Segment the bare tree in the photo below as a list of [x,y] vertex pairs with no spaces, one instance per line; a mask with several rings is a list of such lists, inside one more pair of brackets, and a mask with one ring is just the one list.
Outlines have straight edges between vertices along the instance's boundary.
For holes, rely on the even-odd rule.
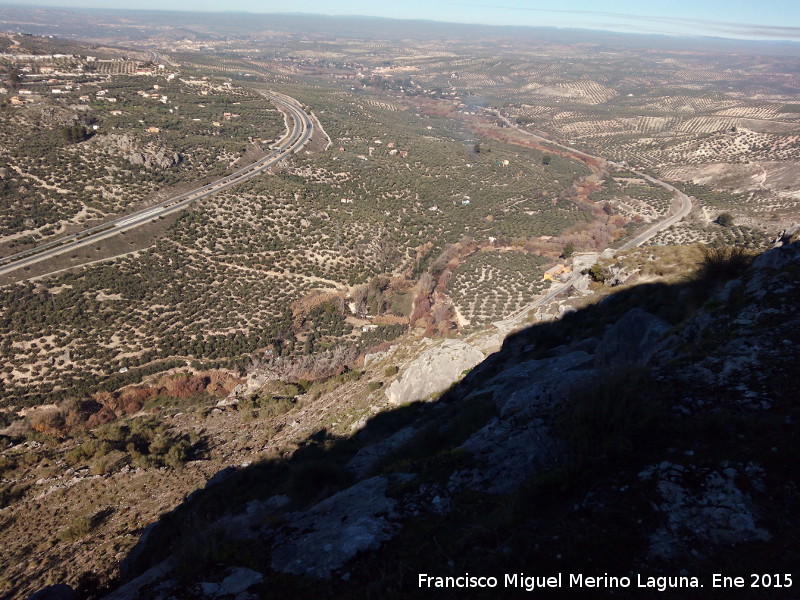
[[432,292],[435,286],[435,280],[432,274],[428,270],[421,275],[419,280],[419,284],[420,292],[421,293],[427,296]]

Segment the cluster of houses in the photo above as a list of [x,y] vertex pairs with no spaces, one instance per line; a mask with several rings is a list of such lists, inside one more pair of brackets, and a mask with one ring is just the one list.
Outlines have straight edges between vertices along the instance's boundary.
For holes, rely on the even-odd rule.
[[[45,95],[68,96],[78,93],[84,88],[90,86],[100,86],[111,77],[111,73],[117,71],[129,75],[151,75],[163,73],[166,66],[121,59],[99,59],[93,56],[84,56],[60,54],[44,54],[40,55],[26,54],[0,53],[0,64],[5,64],[19,72],[21,87],[7,101],[13,106],[21,106],[42,101]],[[100,89],[92,96],[84,93],[76,97],[78,101],[87,102],[93,99],[110,103],[116,103],[118,98],[108,95],[108,89]],[[10,92],[3,87],[0,93],[5,94]],[[175,76],[171,73],[167,78]]]
[[160,93],[160,89],[159,85],[153,85],[152,90],[140,90],[136,92],[140,96],[158,101],[164,104],[168,104],[168,96]]
[[[95,57],[57,54],[40,55],[12,54],[0,54],[0,64],[5,64],[19,72],[19,88],[13,91],[0,86],[0,96],[12,95],[6,99],[10,105],[17,107],[44,102],[45,96],[69,97],[71,102],[102,102],[114,104],[121,100],[103,85],[115,74],[136,75],[164,75],[167,81],[175,80],[176,73],[164,73],[165,66],[120,59],[104,60]],[[170,100],[157,83],[136,92],[139,96],[167,105]],[[229,83],[215,85],[207,78],[182,81],[190,85],[200,86],[199,95],[208,95],[209,91],[229,87]],[[240,114],[233,112],[224,112],[221,119],[227,121],[238,118]],[[150,133],[158,133],[161,129],[152,126],[145,129]],[[112,63],[117,66],[100,68],[104,63]],[[123,111],[113,110],[110,115],[120,115]],[[221,121],[212,121],[213,126],[221,127]],[[170,108],[170,112],[177,110],[178,106]]]
[[[404,158],[408,157],[408,151],[406,150],[396,148],[394,142],[388,142],[386,146],[388,150],[387,154],[390,156],[399,156],[400,158]],[[368,148],[368,155],[372,157],[376,149],[373,145]],[[342,145],[338,147],[338,151],[343,153],[347,151],[346,146]],[[368,156],[360,154],[356,157],[362,160],[368,160]],[[382,145],[383,143],[381,140],[377,139],[371,142],[376,145]],[[341,138],[341,141],[349,140],[351,138]],[[335,156],[333,160],[336,160]]]

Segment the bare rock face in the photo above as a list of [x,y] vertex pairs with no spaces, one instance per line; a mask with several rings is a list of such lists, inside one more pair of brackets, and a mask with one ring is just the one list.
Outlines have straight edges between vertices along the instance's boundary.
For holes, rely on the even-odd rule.
[[[736,485],[737,478],[751,481],[758,489],[761,469],[753,463],[737,468],[727,466],[718,471],[685,466],[665,461],[649,467],[638,476],[643,480],[654,480],[660,499],[656,509],[666,516],[666,523],[652,534],[650,551],[653,556],[667,558],[677,554],[680,549],[695,546],[702,549],[709,543],[720,544],[756,540],[769,540],[771,536],[766,530],[756,525],[751,498]],[[687,484],[686,480],[701,482],[700,486]]]
[[52,106],[46,106],[41,109],[38,118],[39,124],[44,127],[58,127],[72,125],[81,122],[81,113],[85,113],[89,107],[77,106],[72,106],[68,108]]
[[165,146],[157,142],[149,142],[144,144],[130,135],[112,135],[102,136],[102,143],[106,146],[121,151],[125,159],[133,165],[139,165],[148,170],[165,170],[178,164],[183,159],[178,153],[169,151]]
[[238,384],[230,393],[227,397],[221,400],[216,405],[220,407],[234,405],[238,404],[240,399],[252,394],[261,389],[269,380],[268,374],[261,372],[256,372],[249,375],[247,379],[242,383]]
[[413,427],[406,427],[401,429],[382,441],[366,446],[357,452],[355,456],[350,460],[347,466],[353,473],[360,477],[366,476],[374,466],[378,464],[380,460],[410,441],[418,433],[418,429]]
[[464,372],[479,364],[486,356],[474,346],[459,340],[446,340],[441,344],[427,349],[407,368],[401,377],[392,383],[385,392],[390,401],[396,404],[421,400],[442,392],[463,376]]
[[166,148],[148,148],[141,152],[135,152],[127,157],[131,164],[138,165],[142,165],[149,170],[163,170],[175,165],[180,161],[179,155],[175,153],[170,154]]
[[795,243],[780,241],[783,240],[790,240],[797,235],[800,228],[793,228],[783,233],[779,240],[775,248],[760,255],[753,262],[752,267],[755,269],[771,269],[776,270],[781,269],[794,262],[800,261],[800,246]]
[[272,551],[272,567],[277,571],[309,576],[316,579],[329,577],[331,573],[359,552],[375,549],[384,541],[392,537],[396,527],[390,520],[395,511],[395,500],[386,496],[388,480],[382,477],[375,477],[363,481],[330,497],[306,511],[286,514],[286,525],[278,535]]
[[205,596],[211,598],[216,598],[232,596],[243,593],[255,585],[259,584],[264,580],[264,576],[256,571],[242,567],[236,567],[229,570],[226,577],[219,584],[213,583],[201,583],[200,588]]
[[473,395],[491,399],[499,414],[470,437],[461,447],[476,458],[480,468],[472,468],[454,473],[447,484],[450,489],[466,488],[494,493],[511,493],[531,475],[550,466],[553,460],[562,450],[550,430],[550,424],[545,416],[550,409],[566,397],[571,387],[596,375],[590,355],[582,351],[573,351],[558,357],[541,360],[527,360],[505,369],[474,391]]
[[669,324],[657,317],[637,307],[630,310],[616,323],[605,334],[595,353],[595,361],[598,368],[607,367],[645,364],[657,349],[659,343],[670,328]]
[[63,584],[57,584],[55,585],[48,586],[29,596],[27,600],[74,600],[78,597],[70,586]]

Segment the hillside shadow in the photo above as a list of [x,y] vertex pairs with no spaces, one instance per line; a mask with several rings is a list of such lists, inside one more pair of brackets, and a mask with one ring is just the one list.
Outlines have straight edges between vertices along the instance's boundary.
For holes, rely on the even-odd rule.
[[[534,325],[509,336],[500,351],[488,357],[434,402],[416,402],[376,414],[352,437],[336,437],[324,428],[311,435],[291,456],[260,461],[244,468],[226,469],[147,530],[121,567],[124,582],[171,556],[183,556],[177,571],[187,584],[216,577],[229,566],[249,566],[268,575],[259,589],[266,597],[315,598],[424,598],[432,591],[419,588],[413,578],[420,572],[443,574],[525,572],[529,575],[551,575],[559,572],[628,573],[639,565],[649,542],[646,531],[655,529],[651,491],[624,494],[623,484],[645,465],[661,459],[676,447],[708,448],[708,456],[750,452],[749,438],[764,435],[773,423],[716,411],[693,421],[676,422],[669,411],[681,391],[652,377],[645,367],[610,369],[563,401],[568,410],[551,414],[555,429],[565,439],[570,457],[526,482],[518,491],[503,495],[466,491],[453,496],[450,513],[423,512],[409,520],[392,540],[350,562],[345,579],[317,582],[270,571],[268,544],[219,542],[227,534],[213,525],[222,517],[247,511],[249,503],[281,500],[271,518],[277,523],[285,513],[303,510],[369,476],[414,473],[414,486],[440,486],[453,471],[472,460],[458,447],[497,415],[497,409],[486,397],[472,393],[512,364],[555,357],[577,349],[592,352],[608,328],[636,307],[664,320],[675,330],[698,312],[716,290],[748,268],[749,260],[736,253],[708,255],[695,276],[674,284],[652,283],[632,286],[553,322]],[[751,568],[747,559],[757,555],[764,567],[787,563],[796,550],[780,558],[773,547],[750,543],[740,546],[754,554],[729,553],[710,560],[682,555],[662,567],[704,574],[714,568]],[[399,443],[376,454],[376,459],[357,476],[349,462],[357,455],[403,430],[411,432]],[[498,597],[496,591],[474,590],[470,597]],[[799,531],[796,517],[785,528],[790,538]],[[401,498],[407,484],[396,483],[390,493]],[[442,598],[464,597],[457,590],[439,591]],[[527,597],[525,590],[511,590],[501,597]],[[547,597],[571,597],[562,589]]]

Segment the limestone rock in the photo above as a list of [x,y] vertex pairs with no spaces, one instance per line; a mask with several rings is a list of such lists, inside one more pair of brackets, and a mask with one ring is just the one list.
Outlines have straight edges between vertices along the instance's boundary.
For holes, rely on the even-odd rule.
[[654,353],[666,332],[670,329],[670,325],[661,319],[637,307],[630,310],[607,331],[596,350],[595,363],[598,368],[646,364],[648,360]]
[[418,433],[418,429],[413,427],[406,427],[401,429],[382,441],[368,445],[360,449],[352,459],[348,462],[347,468],[353,472],[356,476],[361,477],[367,475],[372,468],[384,457],[401,447],[409,441]]
[[556,455],[556,443],[552,437],[544,420],[540,418],[534,418],[522,424],[517,424],[496,417],[468,439],[462,446],[477,459],[482,467],[454,472],[449,479],[448,488],[454,490],[465,488],[496,494],[510,493],[516,490],[525,480],[550,462],[551,458]]
[[[740,470],[730,467],[704,472],[696,466],[687,467],[667,461],[646,468],[639,476],[643,480],[654,479],[661,500],[656,509],[666,516],[666,524],[651,535],[650,555],[660,558],[669,558],[686,546],[704,548],[710,544],[727,544],[755,540],[767,541],[771,537],[768,531],[757,525],[752,509],[752,499],[735,484]],[[750,476],[759,470],[752,464],[742,470]],[[696,483],[686,484],[698,480],[702,482],[698,490]]]
[[237,567],[232,569],[228,575],[222,581],[216,593],[216,597],[221,597],[238,594],[261,582],[264,578],[262,574],[247,568]]
[[238,404],[239,400],[252,394],[261,389],[270,379],[266,373],[260,372],[254,372],[248,376],[246,380],[233,388],[227,397],[221,400],[216,405],[220,407],[234,405]]
[[792,243],[787,245],[779,246],[760,255],[753,261],[752,268],[757,269],[781,269],[790,263],[800,261],[800,243]]
[[359,552],[375,549],[384,541],[392,536],[397,526],[390,521],[395,512],[395,500],[386,496],[388,481],[383,477],[374,477],[362,481],[322,501],[308,510],[285,515],[286,524],[277,535],[272,552],[272,568],[281,572],[307,576],[318,579],[326,578]]
[[546,411],[566,397],[571,387],[596,375],[591,355],[580,350],[548,359],[523,361],[502,371],[468,396],[490,396],[500,415],[471,436],[461,447],[476,458],[482,467],[453,473],[448,484],[449,489],[469,488],[494,493],[510,493],[537,471],[548,466],[559,451],[559,443],[551,436]]
[[138,165],[150,170],[163,170],[178,164],[183,159],[178,153],[172,152],[162,144],[154,141],[143,143],[132,136],[127,134],[120,135],[115,134],[93,137],[92,142],[108,149],[113,149],[122,154],[127,161],[134,165]]
[[460,379],[465,371],[472,368],[484,359],[484,354],[475,347],[461,340],[445,340],[440,344],[426,349],[405,371],[402,376],[391,384],[385,392],[390,401],[396,404],[421,400],[444,391],[452,384]]
[[585,377],[591,377],[594,373],[591,355],[583,351],[574,351],[557,357],[540,360],[527,360],[506,368],[469,394],[466,399],[477,395],[490,397],[503,418],[514,416],[519,417],[529,414],[532,408],[557,399],[563,398],[569,389]]
[[28,597],[28,600],[75,600],[77,597],[73,589],[69,585],[63,584],[57,584],[48,586],[34,593]]

